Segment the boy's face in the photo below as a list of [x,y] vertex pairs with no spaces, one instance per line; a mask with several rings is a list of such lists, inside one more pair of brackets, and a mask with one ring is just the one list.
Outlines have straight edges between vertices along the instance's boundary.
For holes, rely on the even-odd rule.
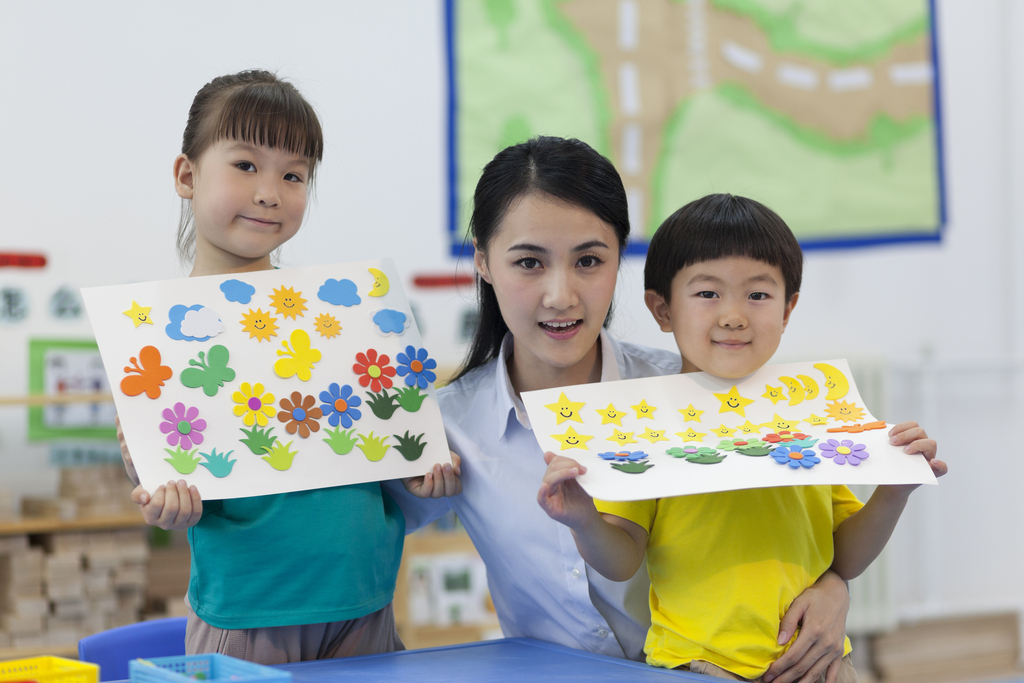
[[736,256],[691,265],[679,270],[672,282],[670,303],[651,289],[645,293],[645,301],[663,331],[672,332],[683,359],[682,372],[703,371],[722,378],[741,378],[753,373],[767,363],[777,348],[799,294],[794,294],[788,302],[785,297],[785,282],[780,268],[748,257]]

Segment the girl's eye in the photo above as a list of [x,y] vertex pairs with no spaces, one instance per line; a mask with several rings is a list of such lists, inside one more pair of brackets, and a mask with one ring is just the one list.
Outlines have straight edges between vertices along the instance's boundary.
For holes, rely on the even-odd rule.
[[591,268],[600,265],[603,261],[596,256],[592,255],[587,255],[581,257],[578,262],[578,265],[585,268]]
[[248,172],[255,171],[256,169],[255,165],[251,162],[245,161],[236,163],[236,167],[243,171]]
[[704,291],[698,292],[696,296],[708,299],[717,298],[718,296],[716,292],[706,290]]
[[303,182],[303,179],[298,175],[294,173],[289,173],[285,175],[285,180],[292,182]]
[[767,300],[769,297],[768,293],[764,292],[754,292],[750,294],[749,298],[756,301]]
[[534,269],[540,267],[540,262],[538,259],[531,257],[527,257],[517,260],[516,264],[527,269]]

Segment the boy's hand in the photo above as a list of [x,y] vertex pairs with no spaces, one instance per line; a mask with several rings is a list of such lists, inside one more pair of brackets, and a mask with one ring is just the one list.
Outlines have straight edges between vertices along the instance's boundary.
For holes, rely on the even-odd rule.
[[582,488],[574,478],[586,472],[586,467],[571,459],[547,451],[544,456],[547,466],[538,494],[538,503],[551,518],[575,530],[579,530],[599,516],[592,499]]
[[435,498],[459,495],[462,491],[461,472],[461,457],[450,450],[452,464],[435,464],[432,470],[423,476],[403,479],[402,482],[407,491],[420,498]]
[[[923,455],[930,466],[935,476],[940,477],[946,474],[948,470],[946,463],[936,459],[937,447],[936,441],[928,438],[926,432],[916,422],[908,421],[896,425],[889,431],[890,443],[896,446],[903,446],[903,451],[909,454],[918,453]],[[893,485],[886,487],[892,490],[907,495],[919,486],[919,484],[907,484],[905,485]]]
[[781,621],[778,641],[781,646],[790,640],[799,627],[797,637],[788,650],[768,668],[763,677],[765,682],[782,683],[816,683],[822,673],[826,673],[825,683],[835,683],[844,653],[846,622],[850,601],[847,585],[838,574],[829,570],[795,599]]
[[131,493],[132,501],[139,505],[145,521],[149,524],[168,530],[186,529],[198,523],[202,516],[202,503],[200,495],[195,486],[188,486],[183,479],[176,482],[170,480],[166,486],[162,485],[158,487],[152,496],[139,485]]

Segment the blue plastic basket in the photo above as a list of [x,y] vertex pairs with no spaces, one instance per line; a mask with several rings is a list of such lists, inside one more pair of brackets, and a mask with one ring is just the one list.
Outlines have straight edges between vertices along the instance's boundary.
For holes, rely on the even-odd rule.
[[129,679],[136,683],[181,683],[192,680],[217,681],[225,681],[230,680],[236,683],[287,683],[291,681],[292,675],[288,672],[219,654],[207,654],[203,655],[166,657],[145,660],[129,660]]

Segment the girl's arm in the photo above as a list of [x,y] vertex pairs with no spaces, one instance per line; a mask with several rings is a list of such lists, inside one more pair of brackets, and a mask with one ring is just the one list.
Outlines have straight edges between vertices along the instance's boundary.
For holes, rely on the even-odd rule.
[[[844,579],[849,580],[861,574],[879,554],[890,537],[911,493],[918,484],[879,486],[864,507],[842,522],[834,534],[835,556],[832,567]],[[937,477],[945,474],[948,468],[945,463],[936,459],[937,445],[916,422],[904,422],[894,427],[890,432],[890,442],[894,445],[903,445],[906,453],[920,453],[925,457]]]
[[604,577],[614,581],[625,581],[632,577],[642,564],[649,535],[644,528],[626,519],[598,512],[591,498],[576,481],[575,477],[585,472],[586,468],[573,460],[547,452],[544,457],[548,465],[538,496],[538,503],[550,517],[570,528],[579,551],[584,560]]

